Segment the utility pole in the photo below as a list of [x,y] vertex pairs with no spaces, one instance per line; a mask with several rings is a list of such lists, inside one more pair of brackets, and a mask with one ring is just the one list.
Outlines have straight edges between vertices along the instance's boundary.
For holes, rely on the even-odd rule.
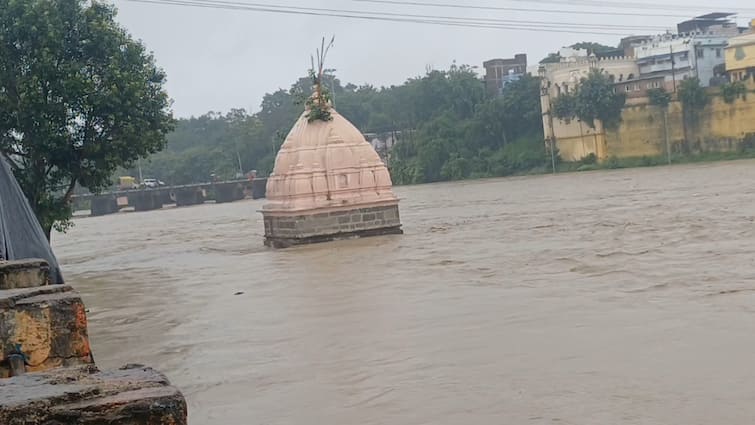
[[669,136],[668,127],[668,123],[667,112],[668,106],[665,106],[663,110],[664,127],[664,131],[666,148],[667,157],[667,161],[670,166],[671,163],[671,156]]
[[236,149],[237,158],[238,160],[239,172],[242,176],[244,173],[242,163],[239,151],[237,150]]
[[673,89],[674,94],[676,91],[676,87],[675,66],[675,62],[673,49],[673,45],[670,45],[671,68],[672,73]]
[[555,148],[555,134],[553,122],[552,111],[553,107],[552,103],[549,97],[549,104],[548,117],[550,132],[549,142],[550,148],[552,167],[552,171],[555,176],[556,173]]
[[141,163],[141,158],[138,158],[137,161],[138,168],[139,182],[140,184],[143,180],[143,177]]

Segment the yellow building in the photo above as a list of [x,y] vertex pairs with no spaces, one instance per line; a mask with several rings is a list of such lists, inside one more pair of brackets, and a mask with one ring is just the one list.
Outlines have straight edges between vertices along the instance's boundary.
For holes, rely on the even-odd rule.
[[[591,70],[600,70],[617,82],[621,81],[634,80],[635,76],[639,76],[639,68],[634,58],[620,57],[598,59],[594,57],[571,57],[556,63],[543,64],[538,71],[542,79],[541,96],[541,107],[543,118],[543,126],[546,143],[554,141],[560,157],[565,161],[578,161],[592,154],[601,160],[606,159],[608,155],[606,151],[605,132],[600,121],[595,122],[594,127],[582,122],[578,119],[566,120],[559,119],[551,113],[552,103],[562,94],[574,92],[580,83],[581,79],[588,77]],[[570,50],[565,48],[561,52]],[[562,53],[562,57],[567,56]]]
[[747,81],[755,79],[755,30],[751,30],[750,33],[731,38],[729,41],[729,45],[726,49],[726,71],[731,77],[731,81]]

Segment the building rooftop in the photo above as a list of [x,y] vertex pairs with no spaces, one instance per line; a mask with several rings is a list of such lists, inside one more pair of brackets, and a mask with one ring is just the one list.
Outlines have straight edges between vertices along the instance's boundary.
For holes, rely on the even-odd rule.
[[715,13],[704,14],[706,15],[701,15],[693,19],[694,20],[721,20],[725,18],[729,18],[734,16],[737,14],[736,13],[714,12]]
[[718,30],[724,30],[739,31],[736,23],[733,19],[737,14],[735,13],[719,12],[702,15],[680,23],[677,26],[677,30],[679,34],[686,33],[707,32],[714,27],[719,27]]
[[755,33],[750,33],[730,38],[727,48],[731,48],[735,47],[740,46],[755,44]]

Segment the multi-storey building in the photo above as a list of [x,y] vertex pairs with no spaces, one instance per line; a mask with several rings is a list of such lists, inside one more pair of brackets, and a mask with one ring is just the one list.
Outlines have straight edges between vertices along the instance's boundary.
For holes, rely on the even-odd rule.
[[749,32],[736,37],[731,38],[725,52],[726,64],[726,70],[731,81],[751,81],[755,80],[755,19],[751,23]]
[[488,93],[493,96],[502,94],[504,87],[509,83],[517,80],[526,74],[527,66],[527,54],[517,54],[513,59],[493,59],[482,63],[485,70],[485,82]]

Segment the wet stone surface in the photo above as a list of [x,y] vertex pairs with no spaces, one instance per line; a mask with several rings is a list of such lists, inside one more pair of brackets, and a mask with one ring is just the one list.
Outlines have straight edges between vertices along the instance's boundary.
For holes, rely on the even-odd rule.
[[187,409],[183,396],[179,390],[171,386],[166,377],[153,369],[139,365],[129,365],[115,371],[100,372],[94,365],[71,368],[61,368],[46,372],[32,373],[0,381],[0,423],[10,425],[67,424],[172,425],[182,425],[187,423]]
[[49,280],[49,266],[46,261],[37,259],[28,259],[30,260],[12,261],[6,261],[0,260],[0,290],[35,287],[46,285]]

